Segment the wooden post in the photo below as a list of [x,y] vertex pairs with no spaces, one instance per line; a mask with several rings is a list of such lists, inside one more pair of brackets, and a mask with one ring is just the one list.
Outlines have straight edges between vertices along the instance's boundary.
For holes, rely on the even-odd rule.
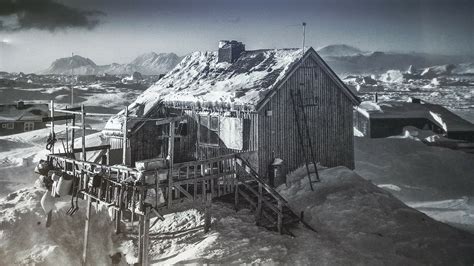
[[174,154],[174,147],[175,127],[175,123],[174,121],[169,123],[169,127],[168,152],[169,162],[168,183],[168,200],[167,205],[170,209],[172,202],[173,180],[173,174]]
[[81,105],[82,121],[82,159],[85,163],[86,159],[86,153],[85,149],[86,145],[86,124],[85,120],[86,112],[85,114],[84,104]]
[[236,170],[235,157],[232,164],[232,166],[234,170],[235,179],[235,183],[234,190],[235,188],[234,202],[235,210],[238,211],[239,197],[239,178],[238,174]]
[[283,224],[282,226],[283,214],[283,208],[281,200],[278,200],[278,211],[279,211],[278,215],[277,228],[279,233],[281,234],[282,232],[282,228]]
[[259,182],[258,185],[258,199],[256,215],[256,221],[257,225],[260,224],[260,221],[262,213],[262,202],[263,198],[262,183]]
[[144,215],[140,214],[139,217],[138,244],[138,265],[143,265],[143,239],[144,219]]
[[127,165],[127,129],[128,111],[128,106],[126,106],[124,112],[125,112],[124,116],[123,133],[123,138],[122,142],[123,150],[122,163],[123,165]]
[[[50,103],[50,111],[52,119],[51,122],[51,128],[50,133],[52,138],[55,133],[54,130],[54,100],[51,100]],[[54,143],[53,145],[51,148],[52,148],[50,153],[54,153]]]
[[83,264],[81,265],[86,265],[87,261],[87,252],[89,236],[90,221],[91,213],[91,197],[89,196],[87,196],[87,204],[86,215],[85,224],[84,241],[83,245],[82,262]]
[[72,126],[71,137],[72,144],[71,142],[71,145],[72,157],[75,158],[74,155],[74,149],[75,133],[76,117],[75,113],[73,116]]
[[200,129],[201,125],[200,118],[199,114],[195,114],[197,117],[196,122],[197,120],[197,130],[196,135],[197,133],[196,150],[196,160],[199,160],[200,158]]
[[212,193],[208,193],[206,194],[205,211],[204,231],[205,233],[209,232],[211,225],[211,211]]
[[148,253],[149,239],[150,219],[150,208],[146,206],[144,218],[143,233],[142,249],[143,255],[142,254],[143,261],[142,265],[148,265]]
[[118,186],[118,197],[117,202],[118,206],[118,210],[115,211],[116,216],[115,217],[115,234],[119,234],[121,230],[120,226],[122,210],[122,206],[123,190],[123,186]]

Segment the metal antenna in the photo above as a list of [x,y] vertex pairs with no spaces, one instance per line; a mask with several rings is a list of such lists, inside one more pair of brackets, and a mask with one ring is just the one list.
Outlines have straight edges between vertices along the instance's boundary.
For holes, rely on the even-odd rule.
[[303,55],[305,51],[304,52],[305,48],[305,34],[306,22],[302,22],[303,30],[303,35],[302,50]]

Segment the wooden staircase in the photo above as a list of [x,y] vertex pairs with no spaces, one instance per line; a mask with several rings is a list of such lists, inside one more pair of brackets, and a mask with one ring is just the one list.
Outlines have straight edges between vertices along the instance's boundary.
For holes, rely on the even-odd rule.
[[243,208],[248,208],[254,211],[257,225],[286,234],[293,235],[290,231],[291,227],[296,225],[300,222],[307,226],[309,226],[301,220],[299,216],[294,213],[288,205],[288,202],[276,191],[264,181],[246,160],[236,154],[236,169],[238,184],[235,188],[234,195],[225,195],[219,199],[228,202],[234,202],[236,210]]

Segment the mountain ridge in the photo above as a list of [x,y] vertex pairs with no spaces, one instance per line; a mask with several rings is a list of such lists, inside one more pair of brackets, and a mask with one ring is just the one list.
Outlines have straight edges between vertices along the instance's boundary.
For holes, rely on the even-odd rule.
[[79,55],[57,59],[51,63],[50,67],[43,71],[41,71],[41,74],[91,75],[104,74],[131,74],[135,72],[139,72],[146,75],[157,75],[166,73],[179,63],[183,58],[173,53],[163,53],[149,52],[140,55],[130,62],[125,64],[113,63],[105,65],[98,65],[90,59]]

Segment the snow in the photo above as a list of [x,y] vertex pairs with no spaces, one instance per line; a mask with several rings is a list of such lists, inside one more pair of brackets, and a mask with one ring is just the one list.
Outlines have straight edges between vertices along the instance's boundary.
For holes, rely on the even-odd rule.
[[[212,104],[221,103],[251,107],[256,104],[289,72],[291,68],[302,56],[302,49],[277,49],[275,50],[266,50],[246,51],[232,64],[217,61],[217,52],[194,52],[183,59],[174,69],[140,95],[129,107],[130,115],[146,116],[159,101],[172,102],[176,101],[183,102]],[[106,123],[106,129],[118,129],[122,119],[123,111]]]
[[[257,227],[253,213],[244,208],[237,212],[229,205],[215,201],[211,208],[211,231],[205,235],[203,231],[204,218],[201,205],[166,215],[164,221],[160,221],[150,230],[150,261],[151,265],[186,264],[293,264],[299,265],[396,264],[444,264],[459,265],[468,264],[474,260],[473,236],[433,220],[421,213],[408,207],[391,195],[344,167],[320,169],[321,182],[314,184],[316,190],[311,192],[303,167],[294,172],[289,186],[283,185],[277,188],[297,213],[303,210],[305,219],[317,232],[311,231],[301,225],[291,230],[295,238]],[[44,214],[38,202],[44,191],[35,187],[18,191],[0,200],[0,265],[35,263],[47,265],[79,265],[82,246],[84,210],[84,203],[73,217],[66,216],[65,211],[69,206],[66,201],[56,203],[51,228],[44,228]],[[120,235],[113,235],[113,224],[104,209],[92,210],[90,250],[90,263],[97,265],[110,264],[110,256],[118,252],[122,253],[122,263],[134,263],[137,259],[135,255],[137,248],[134,240],[136,236],[126,232]]]
[[424,118],[429,120],[438,125],[447,132],[464,131],[474,131],[474,125],[440,105],[432,104],[424,102],[420,103],[416,103],[396,101],[384,101],[376,103],[368,101],[364,101],[358,106],[357,110],[366,116],[372,118]]
[[380,79],[384,82],[391,83],[402,83],[404,80],[403,73],[399,70],[390,70],[383,74],[382,74]]
[[[474,232],[474,221],[468,217],[474,217],[473,201],[474,197],[474,171],[472,171],[474,163],[474,156],[465,152],[427,145],[413,138],[396,138],[374,139],[355,137],[356,172],[365,178],[391,191],[394,195],[413,207],[425,212],[434,218]],[[436,209],[428,209],[424,206],[434,205],[439,206],[439,201],[456,201],[461,198],[465,199],[464,204],[454,210],[445,205]],[[400,189],[392,189],[394,185]],[[390,183],[392,186],[383,186]],[[455,217],[465,217],[460,219]]]

